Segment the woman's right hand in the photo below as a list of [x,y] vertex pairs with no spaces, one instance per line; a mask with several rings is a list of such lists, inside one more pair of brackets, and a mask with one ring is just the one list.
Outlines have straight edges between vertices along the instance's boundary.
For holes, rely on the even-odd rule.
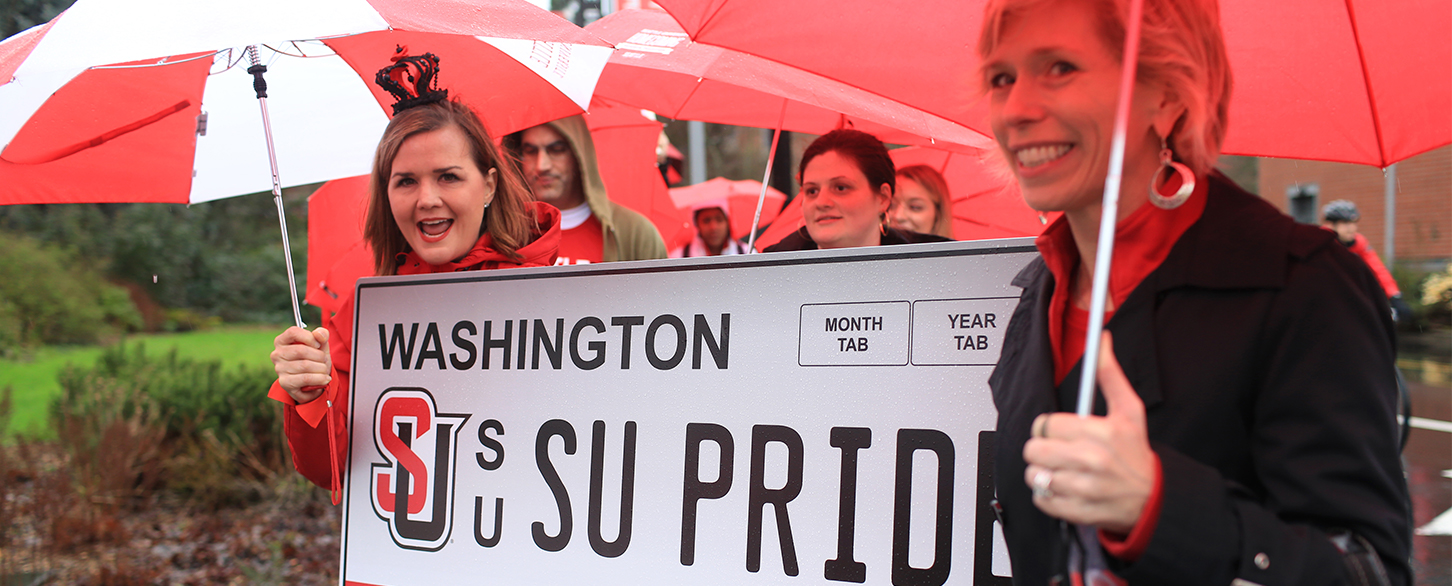
[[320,327],[311,332],[295,326],[288,329],[274,339],[274,349],[270,356],[278,376],[278,382],[297,404],[303,404],[316,399],[331,381],[332,369],[328,330]]

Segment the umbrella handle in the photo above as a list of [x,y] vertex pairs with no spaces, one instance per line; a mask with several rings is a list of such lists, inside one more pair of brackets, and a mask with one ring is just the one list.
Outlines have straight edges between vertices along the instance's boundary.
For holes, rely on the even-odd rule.
[[788,102],[784,100],[779,118],[779,122],[774,132],[770,148],[764,176],[754,216],[748,236],[747,254],[755,253],[754,244],[766,194],[769,188],[769,182],[780,135],[784,124],[784,118]]
[[296,282],[291,254],[285,209],[282,196],[277,162],[267,107],[267,88],[263,75],[266,71],[266,66],[261,64],[255,46],[247,46],[247,52],[252,65],[246,70],[254,76],[254,87],[260,106],[272,178],[272,190],[279,217],[291,304],[293,312],[295,325],[300,328],[307,329],[301,318]]
[[1124,59],[1121,76],[1108,172],[1106,178],[1096,252],[1089,310],[1090,322],[1087,329],[1076,408],[1076,413],[1083,418],[1091,413],[1095,389],[1109,277],[1111,268],[1129,114],[1137,65],[1137,59],[1144,0],[1131,0],[1125,40]]

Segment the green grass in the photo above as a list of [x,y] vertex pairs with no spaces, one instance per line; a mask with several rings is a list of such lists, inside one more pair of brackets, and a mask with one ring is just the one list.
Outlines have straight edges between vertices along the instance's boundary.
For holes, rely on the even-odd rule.
[[[56,376],[66,364],[90,366],[103,351],[101,346],[44,347],[22,360],[0,360],[0,387],[13,386],[14,411],[6,435],[21,433],[47,438],[54,437],[48,421],[48,404],[61,391]],[[155,334],[132,336],[119,343],[128,344],[145,343],[147,355],[161,355],[176,347],[179,356],[202,360],[221,360],[228,367],[235,365],[269,365],[273,340],[286,326],[228,326],[209,330],[176,334]],[[258,389],[258,400],[263,400],[267,389]]]

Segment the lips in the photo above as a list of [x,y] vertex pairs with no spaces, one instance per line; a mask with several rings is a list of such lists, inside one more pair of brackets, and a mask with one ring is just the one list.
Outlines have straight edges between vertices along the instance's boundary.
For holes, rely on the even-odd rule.
[[437,242],[443,239],[449,232],[454,222],[452,219],[426,219],[416,223],[422,239],[427,242]]
[[1072,148],[1072,144],[1052,144],[1050,145],[1040,145],[1014,150],[1015,159],[1020,167],[1026,169],[1034,168],[1059,159],[1069,152]]

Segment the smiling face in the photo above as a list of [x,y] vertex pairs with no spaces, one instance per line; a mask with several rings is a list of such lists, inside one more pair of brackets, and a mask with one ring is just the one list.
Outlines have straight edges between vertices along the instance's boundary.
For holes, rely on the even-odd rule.
[[[1072,212],[1099,205],[1108,165],[1121,67],[1120,61],[1095,28],[1100,18],[1086,2],[1061,1],[1034,12],[1031,18],[1010,17],[994,50],[984,60],[984,74],[990,100],[990,125],[1021,186],[1026,203],[1036,210]],[[1147,199],[1145,186],[1158,164],[1159,138],[1168,134],[1181,109],[1169,101],[1164,89],[1139,83],[1135,86],[1127,131],[1121,213],[1127,214]]]
[[854,161],[835,151],[827,151],[813,158],[803,170],[801,196],[803,217],[809,234],[821,249],[877,245],[880,241],[880,217],[887,210],[891,197],[891,188],[885,183],[874,188]]
[[493,200],[497,181],[495,168],[483,173],[474,161],[469,144],[463,132],[457,126],[448,126],[437,130],[416,134],[403,141],[393,162],[388,183],[388,199],[394,220],[413,251],[426,262],[433,265],[444,264],[464,256],[479,239],[486,206]]
[[896,228],[922,233],[932,233],[936,222],[936,206],[930,193],[922,185],[908,177],[899,175],[897,179],[897,191],[887,212],[887,218],[890,225]]

